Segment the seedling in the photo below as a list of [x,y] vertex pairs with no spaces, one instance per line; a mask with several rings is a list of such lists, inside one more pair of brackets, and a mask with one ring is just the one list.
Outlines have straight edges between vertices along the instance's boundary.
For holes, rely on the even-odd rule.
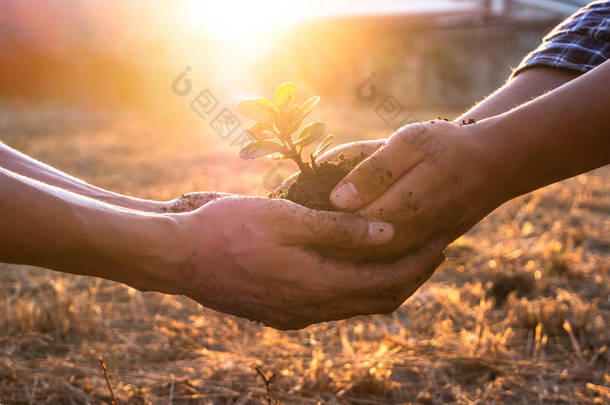
[[[328,148],[335,139],[333,135],[325,135],[327,124],[321,121],[311,122],[299,131],[305,119],[319,103],[320,98],[316,96],[310,98],[301,105],[296,105],[297,87],[292,83],[283,83],[276,90],[272,101],[262,97],[243,101],[238,104],[238,111],[257,122],[247,130],[247,136],[252,140],[240,150],[240,157],[247,159],[252,159],[265,156],[274,159],[292,159],[300,169],[300,173],[284,182],[269,195],[270,198],[284,198],[307,207],[320,210],[335,210],[330,201],[330,194],[334,186],[362,160],[346,159],[341,154],[338,160],[331,161],[327,159],[323,161],[318,158]],[[315,142],[319,142],[315,150],[309,154],[309,161],[304,161],[302,156],[304,149]]]
[[[257,121],[246,133],[251,140],[240,152],[241,158],[250,159],[266,156],[273,159],[293,159],[301,171],[296,175],[291,176],[268,195],[269,198],[288,200],[314,210],[332,211],[336,209],[330,201],[330,194],[334,187],[367,156],[362,152],[358,155],[347,157],[342,153],[327,159],[318,159],[334,140],[333,134],[323,137],[326,130],[326,123],[319,121],[310,123],[298,132],[304,120],[319,103],[320,97],[312,97],[300,105],[296,105],[297,89],[293,83],[284,83],[278,87],[273,98],[273,102],[265,98],[259,98],[242,101],[238,106],[238,110],[244,115]],[[402,246],[387,244],[381,247],[374,247],[367,249],[341,249],[337,247],[315,247],[321,254],[343,260],[396,260],[398,253],[402,254]],[[303,149],[322,138],[315,150],[309,154],[310,162],[305,162],[302,157]],[[338,232],[331,226],[318,232]]]
[[303,149],[322,138],[326,130],[327,124],[321,121],[313,122],[304,127],[296,137],[294,135],[302,125],[304,119],[312,112],[321,99],[316,96],[310,98],[301,105],[296,105],[297,91],[296,85],[292,83],[283,83],[276,90],[272,101],[262,97],[243,101],[238,104],[238,111],[257,122],[247,131],[247,136],[252,140],[240,150],[240,157],[247,159],[253,159],[265,156],[275,160],[293,159],[302,172],[309,167],[315,172],[317,157],[332,144],[335,138],[330,134],[323,138],[314,151],[310,153],[310,163],[304,162],[302,156]]

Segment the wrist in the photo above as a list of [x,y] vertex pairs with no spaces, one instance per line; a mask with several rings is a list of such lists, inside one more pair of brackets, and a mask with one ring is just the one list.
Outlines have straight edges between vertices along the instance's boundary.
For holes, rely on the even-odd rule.
[[167,215],[145,215],[146,218],[140,229],[144,248],[135,247],[132,256],[136,261],[133,268],[139,269],[137,273],[145,284],[143,288],[167,293],[181,293],[181,288],[176,279],[176,271],[181,264],[186,254],[185,249],[186,244],[183,238],[186,234],[181,231],[175,218]]
[[521,177],[518,172],[520,158],[510,141],[513,134],[508,129],[505,122],[505,114],[498,116],[487,118],[467,127],[472,131],[472,139],[479,149],[480,165],[480,172],[486,181],[485,187],[495,196],[496,207],[521,194],[518,182]]
[[102,216],[97,215],[91,220],[84,224],[85,232],[89,234],[84,237],[87,242],[88,261],[92,264],[94,275],[124,283],[140,290],[147,291],[151,290],[170,293],[177,293],[172,275],[180,259],[181,249],[180,236],[175,219],[167,215],[149,214],[118,210],[113,210]]
[[223,273],[220,267],[226,258],[225,257],[231,246],[225,234],[214,231],[223,228],[217,221],[223,222],[223,216],[211,214],[205,209],[176,214],[165,215],[172,220],[177,231],[171,238],[172,248],[174,252],[169,270],[163,272],[162,277],[167,285],[173,286],[173,293],[183,294],[195,299],[200,302],[219,293],[219,289],[217,281],[219,273]]

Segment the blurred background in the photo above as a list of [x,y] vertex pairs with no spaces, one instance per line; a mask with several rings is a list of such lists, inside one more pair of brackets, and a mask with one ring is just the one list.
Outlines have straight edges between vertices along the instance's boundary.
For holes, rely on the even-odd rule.
[[[502,206],[448,248],[446,262],[422,289],[391,315],[362,317],[318,325],[294,332],[281,332],[209,310],[183,297],[139,292],[121,284],[22,266],[0,264],[0,404],[73,404],[110,403],[112,399],[96,358],[104,355],[120,403],[267,404],[265,386],[253,367],[277,374],[273,386],[282,404],[485,404],[489,403],[602,404],[610,400],[610,364],[609,360],[610,172],[603,168],[525,195]],[[214,190],[263,196],[295,169],[289,162],[239,160],[238,151],[250,122],[238,114],[235,106],[242,97],[271,96],[280,82],[297,83],[300,103],[315,94],[323,98],[312,119],[326,120],[339,142],[386,137],[404,123],[439,117],[453,118],[504,83],[523,56],[536,47],[548,31],[587,2],[574,0],[349,0],[293,2],[277,0],[242,1],[98,0],[1,0],[0,5],[0,140],[30,155],[99,186],[140,197],[167,200],[192,190]]]
[[103,2],[88,0],[76,2],[53,0],[45,2],[7,0],[2,3],[0,50],[0,89],[3,99],[21,99],[30,102],[58,101],[83,106],[138,109],[157,115],[172,116],[177,101],[169,91],[169,85],[177,74],[189,65],[199,87],[212,89],[229,102],[248,92],[269,93],[282,81],[291,80],[317,94],[345,103],[355,102],[355,89],[373,70],[386,89],[403,97],[406,107],[463,108],[498,87],[525,54],[537,46],[542,36],[555,25],[587,2],[574,0],[430,0],[425,2],[406,0],[365,1],[355,0],[292,2],[265,0],[257,2],[219,1],[112,0]]
[[[223,151],[235,157],[249,123],[236,114],[235,105],[243,97],[263,95],[270,98],[278,84],[289,80],[299,85],[302,101],[315,94],[322,97],[321,109],[313,118],[328,121],[339,142],[386,136],[405,123],[441,116],[452,118],[501,85],[524,55],[538,45],[543,34],[587,1],[479,0],[431,0],[426,2],[406,0],[365,1],[359,0],[288,2],[279,0],[249,1],[84,0],[77,2],[54,0],[44,2],[5,0],[0,15],[0,102],[7,107],[24,106],[42,108],[48,115],[80,111],[79,118],[111,114],[116,121],[119,114],[130,114],[128,125],[145,122],[176,140],[179,135],[190,135],[200,153],[216,156]],[[293,168],[247,163],[266,182],[237,187],[213,180],[185,185],[186,192],[195,187],[220,188],[224,191],[261,194],[268,191]],[[207,178],[217,179],[221,176],[209,167]],[[245,166],[231,159],[240,173]],[[264,176],[271,169],[274,176]]]

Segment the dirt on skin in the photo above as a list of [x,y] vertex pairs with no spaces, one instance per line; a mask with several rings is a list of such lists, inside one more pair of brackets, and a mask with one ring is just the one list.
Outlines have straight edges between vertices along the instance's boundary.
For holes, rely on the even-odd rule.
[[[279,186],[287,188],[276,190],[268,196],[271,198],[284,198],[309,208],[322,211],[338,211],[330,202],[330,195],[335,186],[355,167],[368,156],[363,153],[347,160],[342,154],[338,156],[338,161],[321,162],[313,169],[308,165],[289,186]],[[363,262],[392,262],[404,255],[399,243],[394,244],[390,243],[382,246],[366,248],[359,247],[355,248],[350,247],[353,235],[349,235],[339,227],[330,227],[318,230],[323,233],[320,237],[329,237],[332,233],[332,238],[337,240],[337,244],[331,247],[317,245],[313,248],[326,257],[331,257],[336,259]]]

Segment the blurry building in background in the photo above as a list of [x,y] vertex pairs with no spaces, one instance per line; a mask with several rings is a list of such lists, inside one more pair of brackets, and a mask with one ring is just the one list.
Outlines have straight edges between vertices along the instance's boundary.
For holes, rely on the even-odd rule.
[[[461,108],[481,98],[501,85],[524,56],[539,45],[542,38],[556,25],[588,2],[581,0],[431,0],[423,2],[403,0],[374,1],[351,1],[349,10],[340,10],[340,15],[327,19],[326,33],[319,41],[297,48],[301,59],[300,65],[314,64],[309,70],[309,75],[326,74],[317,87],[328,88],[342,83],[346,72],[348,77],[365,77],[373,71],[388,91],[403,96],[403,102],[412,106],[437,106]],[[356,40],[363,44],[351,57],[352,61],[333,74],[324,71],[325,67],[350,59],[345,53]],[[319,24],[310,26],[309,34],[300,36],[311,41],[321,29]],[[333,60],[332,55],[341,55],[340,59]],[[336,40],[338,45],[328,45]],[[321,55],[319,49],[327,49]]]

